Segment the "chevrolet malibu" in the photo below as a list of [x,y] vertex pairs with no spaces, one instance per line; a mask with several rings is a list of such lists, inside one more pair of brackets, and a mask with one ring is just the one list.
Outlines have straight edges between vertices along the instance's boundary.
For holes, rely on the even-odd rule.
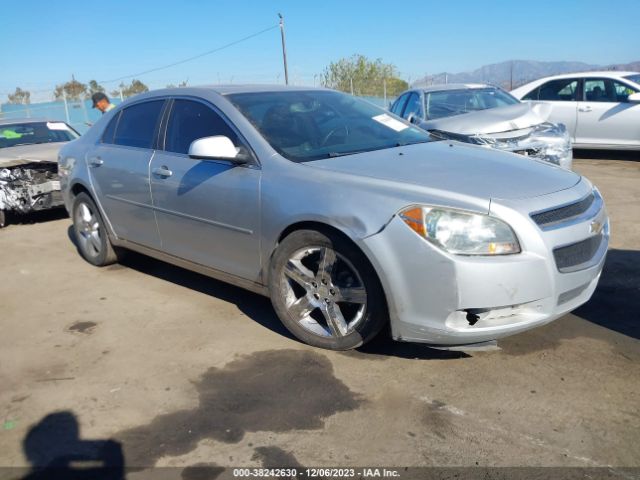
[[585,177],[533,159],[453,141],[433,141],[429,134],[364,101],[327,89],[234,86],[159,90],[134,97],[103,116],[85,135],[62,148],[59,160],[63,199],[72,219],[79,253],[97,267],[115,262],[121,250],[128,248],[268,296],[281,321],[298,339],[319,347],[342,350],[359,347],[388,325],[393,339],[442,346],[477,345],[548,323],[587,301],[596,287],[608,247],[609,225],[601,195]]

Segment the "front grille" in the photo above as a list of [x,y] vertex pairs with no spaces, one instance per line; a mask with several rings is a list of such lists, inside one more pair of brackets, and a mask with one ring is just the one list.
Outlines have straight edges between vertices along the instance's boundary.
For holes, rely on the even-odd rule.
[[530,215],[534,222],[540,226],[543,226],[563,221],[580,215],[586,212],[591,206],[595,200],[595,196],[593,193],[578,202],[568,205],[534,214]]
[[580,268],[574,268],[588,263],[596,254],[603,240],[602,233],[577,243],[563,247],[558,248],[554,250],[554,256],[557,267],[559,271],[572,271]]

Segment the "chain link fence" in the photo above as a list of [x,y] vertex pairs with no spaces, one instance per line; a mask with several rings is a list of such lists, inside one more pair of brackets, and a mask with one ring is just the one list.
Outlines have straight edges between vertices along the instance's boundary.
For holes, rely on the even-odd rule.
[[[14,104],[6,103],[0,105],[0,119],[43,118],[41,119],[64,121],[80,133],[84,133],[92,124],[100,118],[102,112],[92,108],[92,101],[89,99],[85,100],[61,100],[57,101],[28,104]],[[121,102],[121,98],[109,98],[113,104],[117,105]]]
[[[91,99],[75,100],[62,99],[54,101],[25,104],[18,104],[6,103],[0,104],[0,120],[7,119],[39,118],[49,120],[64,121],[80,133],[86,132],[90,126],[100,118],[101,112],[93,108]],[[359,93],[366,90],[355,82],[349,82],[354,86],[344,93],[354,95],[380,107],[387,109],[398,95],[385,94],[385,85],[381,84],[379,89],[381,93],[377,95],[366,95]],[[112,104],[118,105],[123,101],[119,96],[109,97]],[[368,91],[372,90],[368,85]]]

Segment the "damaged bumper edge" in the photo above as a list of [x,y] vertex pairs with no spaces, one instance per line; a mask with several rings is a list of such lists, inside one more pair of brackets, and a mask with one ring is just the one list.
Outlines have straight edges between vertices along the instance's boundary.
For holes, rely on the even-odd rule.
[[431,134],[440,139],[451,140],[494,148],[541,160],[561,167],[568,170],[572,169],[573,154],[571,140],[564,124],[543,123],[536,126],[522,130],[492,134],[478,134],[468,135],[439,130],[430,130]]

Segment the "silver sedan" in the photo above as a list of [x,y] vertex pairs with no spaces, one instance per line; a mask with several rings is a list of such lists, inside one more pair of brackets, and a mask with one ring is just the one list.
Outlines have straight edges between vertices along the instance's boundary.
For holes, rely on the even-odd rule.
[[362,345],[388,326],[393,339],[448,346],[476,344],[517,333],[554,320],[587,301],[596,287],[608,246],[609,224],[601,196],[585,177],[520,156],[451,141],[433,141],[429,134],[364,101],[332,90],[296,88],[238,87],[164,89],[134,97],[101,118],[83,137],[65,146],[60,153],[60,173],[65,204],[71,215],[80,254],[97,267],[115,262],[121,249],[132,249],[269,296],[281,321],[299,339],[322,348],[349,349]]

